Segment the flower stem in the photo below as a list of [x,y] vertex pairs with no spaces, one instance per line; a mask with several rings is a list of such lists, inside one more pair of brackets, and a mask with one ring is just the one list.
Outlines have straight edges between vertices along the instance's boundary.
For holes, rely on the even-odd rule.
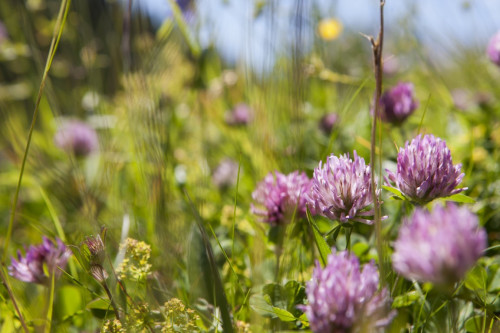
[[44,327],[44,331],[45,333],[49,333],[51,332],[51,328],[53,309],[54,298],[55,286],[55,269],[52,269],[52,271],[50,275],[50,287],[48,290],[47,309],[46,318],[46,322]]
[[123,323],[121,318],[119,310],[109,289],[105,280],[101,283],[109,299],[115,313],[117,319]]
[[283,252],[284,239],[285,235],[285,230],[287,230],[283,227],[279,227],[278,234],[278,238],[275,246],[276,266],[275,279],[278,284],[281,278],[281,266],[280,264],[281,256]]
[[347,226],[343,228],[345,228],[346,242],[346,250],[350,252],[351,250],[351,235],[353,227],[354,226]]

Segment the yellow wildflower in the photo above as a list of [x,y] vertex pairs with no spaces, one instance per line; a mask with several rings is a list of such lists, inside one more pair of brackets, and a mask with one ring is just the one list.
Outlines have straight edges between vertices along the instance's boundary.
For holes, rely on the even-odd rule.
[[343,29],[343,26],[341,22],[333,18],[327,18],[329,19],[324,19],[319,22],[318,27],[318,32],[321,38],[325,40],[330,41],[335,39],[339,37]]

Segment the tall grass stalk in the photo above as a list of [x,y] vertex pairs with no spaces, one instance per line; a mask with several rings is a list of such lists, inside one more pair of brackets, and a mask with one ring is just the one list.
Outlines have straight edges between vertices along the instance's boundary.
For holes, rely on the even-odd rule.
[[240,155],[238,166],[237,178],[236,185],[234,202],[233,217],[232,231],[231,238],[232,236],[231,256],[231,261],[235,260],[234,259],[234,245],[235,231],[236,219],[237,203],[237,199],[239,187],[240,178],[241,164],[241,152]]
[[39,111],[39,107],[48,75],[50,69],[62,35],[63,30],[69,11],[71,0],[62,0],[54,30],[52,39],[48,54],[48,56],[42,77],[35,105],[35,107],[23,157],[19,174],[19,177],[12,205],[12,209],[10,217],[6,236],[5,238],[4,249],[2,257],[2,262],[5,263],[8,253],[8,249],[15,219],[17,205],[24,172],[25,167],[28,154],[35,125]]

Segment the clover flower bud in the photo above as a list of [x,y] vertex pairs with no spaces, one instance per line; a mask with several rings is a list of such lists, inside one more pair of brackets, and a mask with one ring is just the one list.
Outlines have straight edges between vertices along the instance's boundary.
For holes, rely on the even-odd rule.
[[[388,91],[384,92],[380,99],[380,106],[379,115],[382,121],[396,125],[400,125],[402,123],[415,111],[419,104],[414,95],[414,87],[412,83],[400,82]],[[372,109],[372,114],[375,112]]]

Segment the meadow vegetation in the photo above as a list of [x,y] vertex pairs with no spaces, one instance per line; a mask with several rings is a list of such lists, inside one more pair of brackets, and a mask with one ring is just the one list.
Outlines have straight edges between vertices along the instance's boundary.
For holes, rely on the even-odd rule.
[[[481,49],[458,46],[444,57],[433,54],[412,34],[411,25],[384,28],[383,79],[375,142],[372,137],[376,85],[370,41],[331,18],[323,21],[318,12],[311,11],[308,25],[290,33],[298,37],[312,25],[312,48],[302,48],[299,37],[279,55],[271,71],[260,73],[244,63],[228,64],[214,46],[201,46],[196,35],[196,2],[169,1],[175,11],[157,28],[147,16],[131,12],[118,1],[1,0],[0,5],[0,243],[1,249],[0,332],[382,332],[500,332],[500,34]],[[256,5],[255,20],[272,7],[265,1]]]

